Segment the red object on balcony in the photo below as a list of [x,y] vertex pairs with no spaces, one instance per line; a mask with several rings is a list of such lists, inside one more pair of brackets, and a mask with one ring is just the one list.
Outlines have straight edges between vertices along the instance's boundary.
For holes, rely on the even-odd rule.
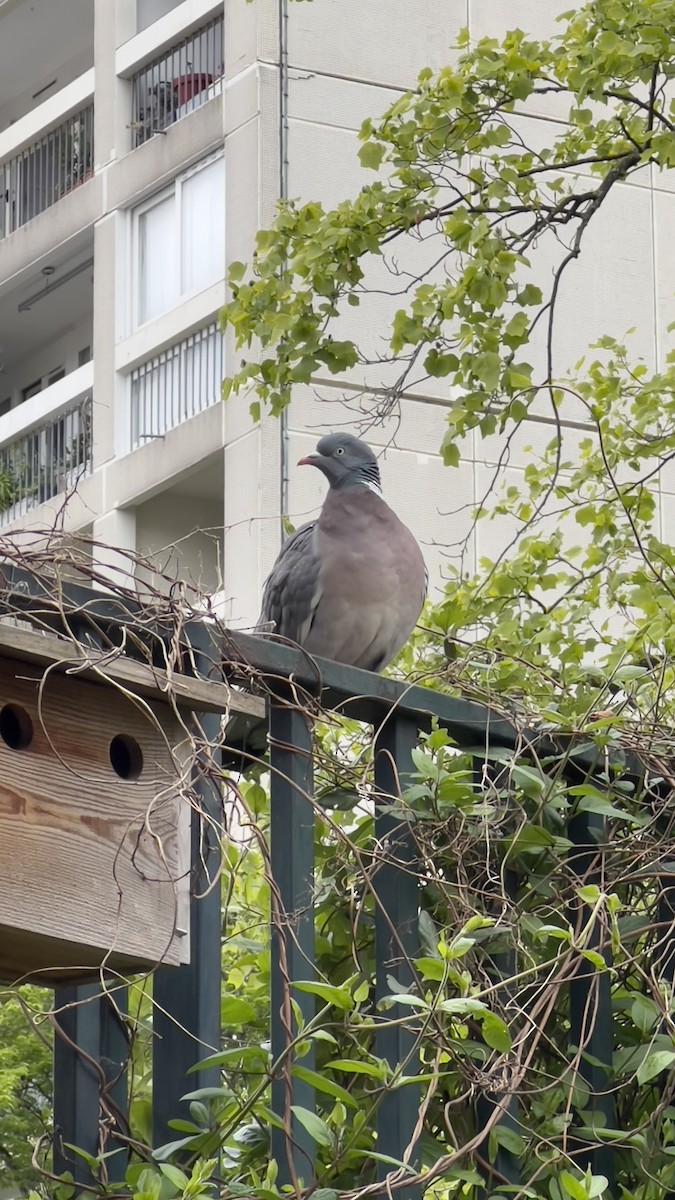
[[195,96],[207,88],[214,80],[213,76],[205,73],[184,75],[173,80],[173,88],[178,106],[181,106],[189,101]]

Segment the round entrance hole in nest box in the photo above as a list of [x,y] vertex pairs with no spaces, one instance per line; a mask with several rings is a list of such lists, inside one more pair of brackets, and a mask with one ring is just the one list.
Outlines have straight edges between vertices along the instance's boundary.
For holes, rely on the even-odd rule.
[[31,743],[33,736],[33,727],[31,719],[27,711],[18,704],[6,704],[0,710],[0,736],[5,745],[14,750],[26,749]]
[[141,748],[137,740],[127,734],[118,734],[111,740],[109,750],[110,761],[114,771],[121,778],[125,780],[135,780],[140,777],[143,767],[143,756]]

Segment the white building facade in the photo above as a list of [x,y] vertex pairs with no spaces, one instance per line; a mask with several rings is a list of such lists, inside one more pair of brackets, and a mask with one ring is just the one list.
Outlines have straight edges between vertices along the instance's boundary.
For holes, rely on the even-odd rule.
[[[151,556],[165,575],[226,598],[225,615],[240,625],[255,620],[261,583],[280,545],[282,511],[297,523],[315,508],[324,489],[318,472],[295,471],[295,463],[327,429],[354,424],[344,398],[359,399],[355,380],[322,380],[298,393],[285,419],[253,426],[245,397],[220,401],[220,380],[233,367],[232,348],[218,333],[228,261],[250,259],[257,229],[270,224],[280,195],[333,203],[355,193],[368,176],[358,167],[356,132],[365,117],[380,114],[424,67],[448,62],[457,31],[467,24],[474,37],[518,26],[535,34],[548,33],[567,0],[415,0],[315,0],[311,5],[284,0],[95,0],[0,0],[0,532],[21,528],[48,529],[57,518],[66,534],[84,533],[107,547],[99,556],[125,569],[124,551]],[[559,317],[566,358],[573,363],[603,331],[623,335],[639,311],[647,315],[633,348],[652,368],[664,364],[670,322],[674,320],[675,192],[671,178],[646,172],[615,190],[582,260],[566,276]],[[382,467],[386,494],[420,539],[436,586],[441,586],[445,558],[469,535],[467,567],[500,551],[505,533],[492,523],[472,532],[471,508],[485,495],[500,454],[499,438],[465,442],[461,467],[445,469],[439,455],[448,396],[442,392],[407,397],[400,426],[372,434],[373,443],[388,448]],[[527,463],[526,441],[543,446],[552,434],[544,420],[515,443],[508,470],[517,476]],[[531,136],[541,135],[564,115],[546,105],[519,118]],[[675,516],[675,476],[662,498],[663,523]]]

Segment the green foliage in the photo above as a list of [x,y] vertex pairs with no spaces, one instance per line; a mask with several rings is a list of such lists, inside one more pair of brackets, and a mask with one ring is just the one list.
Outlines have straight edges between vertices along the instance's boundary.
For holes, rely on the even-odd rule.
[[30,1161],[31,1154],[39,1139],[49,1132],[51,1125],[51,1031],[43,1015],[47,1008],[49,993],[35,987],[24,987],[17,993],[7,992],[0,994],[0,1188],[25,1194],[35,1182],[35,1174]]
[[14,469],[13,466],[0,466],[0,512],[8,509],[15,501],[20,494],[20,482]]
[[[515,29],[501,43],[486,37],[472,47],[464,37],[455,66],[421,72],[417,88],[398,98],[381,120],[363,122],[361,165],[384,174],[328,213],[317,203],[284,202],[273,228],[259,233],[252,276],[237,262],[230,276],[232,298],[222,313],[240,348],[259,347],[259,358],[247,358],[225,389],[254,388],[256,416],[264,403],[276,414],[288,403],[293,385],[323,372],[341,373],[364,359],[356,342],[336,337],[336,320],[345,302],[360,303],[368,289],[368,259],[404,249],[403,242],[434,239],[448,269],[436,278],[421,270],[406,307],[395,313],[389,333],[390,358],[401,365],[401,380],[413,362],[420,377],[447,378],[456,391],[450,422],[454,436],[474,427],[495,428],[489,405],[497,393],[516,422],[526,412],[543,380],[536,381],[524,355],[533,329],[553,322],[560,275],[580,252],[585,231],[613,187],[650,163],[666,170],[675,159],[675,127],[666,87],[675,63],[674,7],[671,0],[599,0],[567,15],[554,39],[537,42]],[[546,148],[533,149],[512,131],[512,113],[535,98],[554,93],[568,105],[568,124],[555,127]],[[526,277],[530,258],[543,239],[556,235],[565,247],[547,297]]]
[[[295,984],[292,998],[313,997],[316,1015],[305,1021],[294,1003],[293,1075],[316,1089],[316,1113],[296,1104],[293,1113],[315,1143],[320,1192],[351,1195],[372,1183],[378,1155],[374,1134],[375,1110],[384,1090],[412,1086],[412,1072],[404,1062],[394,1069],[375,1054],[374,1033],[377,1020],[402,1021],[416,1034],[426,1098],[421,1158],[430,1194],[460,1194],[478,1200],[483,1173],[502,1151],[518,1158],[525,1195],[541,1200],[606,1197],[606,1180],[570,1155],[573,1136],[591,1145],[611,1145],[623,1196],[654,1200],[675,1185],[675,1110],[666,1102],[675,1068],[671,1022],[672,990],[663,971],[663,920],[659,906],[664,858],[675,857],[670,817],[660,809],[655,779],[636,788],[621,765],[591,778],[581,764],[594,742],[588,736],[568,738],[565,750],[540,757],[478,747],[459,751],[443,729],[433,729],[414,752],[414,779],[390,811],[408,820],[417,841],[422,902],[417,984],[406,992],[394,983],[379,1010],[374,1006],[373,897],[369,882],[387,850],[374,844],[369,739],[353,722],[332,723],[318,731],[315,907],[318,979]],[[155,1154],[158,1166],[129,1169],[134,1195],[183,1196],[191,1170],[223,1152],[220,1174],[229,1193],[268,1200],[277,1195],[277,1164],[269,1158],[269,1078],[274,1069],[268,1050],[268,893],[265,881],[266,794],[259,782],[248,782],[237,801],[237,840],[227,847],[224,965],[224,1049],[210,1060],[223,1068],[222,1087],[190,1093],[191,1120],[174,1122],[177,1140]],[[585,1037],[595,1020],[595,986],[607,981],[614,1052],[602,1085],[615,1107],[611,1124],[589,1088],[587,1052],[580,1051],[568,1019],[568,979],[580,971],[589,979],[591,1003]],[[579,882],[569,868],[569,818],[590,813],[592,836],[603,850],[603,881]],[[463,1150],[476,1136],[477,1120],[470,1091],[495,1097],[521,1096],[512,1120],[495,1124],[476,1159]],[[496,1174],[490,1195],[508,1195]],[[162,1168],[184,1154],[176,1175]],[[310,1045],[316,1056],[314,1067],[306,1065]]]

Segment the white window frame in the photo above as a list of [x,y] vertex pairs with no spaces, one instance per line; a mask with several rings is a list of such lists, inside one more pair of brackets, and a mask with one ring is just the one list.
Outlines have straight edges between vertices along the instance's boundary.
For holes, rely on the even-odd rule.
[[[204,286],[185,292],[179,291],[175,303],[171,303],[163,312],[141,322],[140,317],[140,217],[171,196],[175,197],[175,221],[177,256],[177,271],[180,287],[180,278],[182,274],[182,246],[181,242],[182,222],[182,185],[202,170],[219,160],[224,160],[224,153],[222,149],[200,160],[187,170],[176,176],[170,185],[155,193],[130,210],[130,236],[131,250],[128,294],[129,302],[128,310],[131,314],[132,328],[126,332],[130,334],[149,326],[155,321],[160,320],[169,312],[205,289]],[[223,204],[223,212],[225,215],[225,187],[224,185]],[[222,279],[225,274],[225,261],[222,263]],[[215,276],[210,285],[216,283],[221,276]]]

